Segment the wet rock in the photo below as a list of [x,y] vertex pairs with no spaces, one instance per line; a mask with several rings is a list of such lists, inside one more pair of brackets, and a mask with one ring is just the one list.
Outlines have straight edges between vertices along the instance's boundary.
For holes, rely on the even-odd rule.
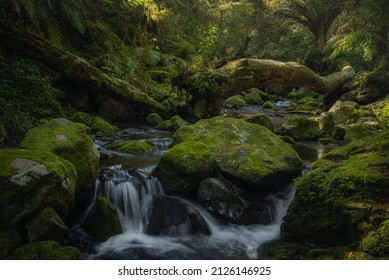
[[341,140],[340,141],[344,140],[344,138],[346,134],[346,128],[348,128],[344,125],[336,125],[332,133],[332,137],[337,140]]
[[76,169],[78,176],[76,195],[77,201],[81,201],[86,198],[86,196],[93,192],[93,188],[98,169],[99,161],[99,154],[94,145],[91,139],[86,132],[86,126],[82,124],[69,121],[65,119],[54,119],[45,124],[29,130],[20,146],[25,149],[49,151],[67,160],[73,164]]
[[210,231],[206,223],[196,209],[189,205],[184,203],[182,200],[176,198],[161,196],[156,196],[153,200],[153,207],[148,219],[147,227],[145,233],[153,235],[158,235],[175,236],[201,233],[202,234],[210,234]]
[[[257,190],[273,190],[288,181],[296,175],[302,163],[298,155],[289,145],[285,143],[277,136],[267,129],[261,126],[236,119],[219,117],[200,121],[193,125],[181,128],[174,135],[174,144],[184,143],[190,141],[195,141],[203,143],[208,148],[211,155],[216,161],[217,170],[241,187],[245,187]],[[196,157],[193,162],[198,162]],[[188,157],[188,161],[194,160]]]
[[87,217],[81,227],[91,236],[100,242],[104,242],[109,238],[122,232],[122,230],[118,216],[117,210],[115,208],[105,197],[99,196],[94,207]]
[[201,180],[211,176],[214,165],[214,160],[207,146],[204,143],[188,141],[175,146],[163,154],[157,166],[156,170],[158,177],[161,181],[166,191],[171,192],[187,192],[192,193],[197,191],[198,185]]
[[47,151],[40,150],[6,149],[0,149],[0,209],[2,214],[0,217],[0,228],[5,228],[20,227],[36,216],[39,211],[46,207],[50,207],[54,209],[63,220],[67,215],[74,205],[77,174],[73,165],[69,162]]

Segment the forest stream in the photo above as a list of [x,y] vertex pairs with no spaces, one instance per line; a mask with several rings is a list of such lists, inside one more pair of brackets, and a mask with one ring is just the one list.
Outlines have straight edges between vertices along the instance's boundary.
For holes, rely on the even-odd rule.
[[[95,193],[90,205],[86,208],[80,219],[82,224],[100,194],[104,196],[116,207],[123,233],[112,237],[102,243],[89,245],[87,252],[83,252],[86,258],[93,259],[254,259],[261,258],[261,246],[270,241],[280,238],[280,229],[283,219],[294,196],[294,190],[285,185],[282,191],[262,195],[261,201],[266,203],[266,211],[256,213],[257,223],[246,225],[238,225],[214,216],[206,209],[197,202],[188,200],[178,196],[166,196],[161,183],[156,176],[154,170],[162,154],[171,147],[173,133],[165,131],[160,131],[150,127],[135,125],[134,127],[123,129],[117,133],[118,137],[113,141],[139,140],[151,143],[154,148],[151,152],[140,155],[135,155],[106,149],[108,142],[97,139],[94,141],[101,153],[109,156],[101,160],[101,170],[95,185]],[[278,127],[292,116],[285,111],[290,101],[278,101],[275,110],[267,110],[261,106],[247,105],[237,111],[240,115],[247,116],[260,113],[268,115],[274,126]],[[295,146],[304,163],[301,174],[305,173],[310,167],[310,163],[318,159],[326,152],[339,145],[325,145],[315,142],[298,142]],[[83,241],[80,228],[76,226],[73,230],[73,234],[83,242],[88,242],[88,237]],[[153,207],[159,207],[158,211],[153,211]],[[181,213],[186,211],[190,213]]]

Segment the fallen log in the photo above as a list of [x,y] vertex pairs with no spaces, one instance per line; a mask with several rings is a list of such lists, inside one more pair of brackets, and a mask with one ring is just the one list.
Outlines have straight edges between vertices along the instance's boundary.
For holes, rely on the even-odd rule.
[[160,103],[150,98],[143,92],[123,80],[109,76],[83,59],[67,51],[58,48],[43,38],[31,33],[24,29],[0,19],[0,47],[38,61],[57,72],[65,78],[84,88],[89,92],[101,98],[105,96],[111,96],[122,102],[127,106],[134,108],[138,111],[149,112],[155,112],[167,118],[170,114]]
[[229,62],[229,63],[217,69],[217,72],[221,74],[228,74],[233,79],[231,85],[230,91],[239,92],[250,88],[257,87],[262,83],[266,81],[271,81],[276,83],[289,85],[291,87],[304,87],[321,94],[330,94],[340,87],[354,76],[355,72],[351,66],[346,66],[340,71],[324,77],[317,74],[307,67],[303,65],[293,62],[281,62],[272,60],[243,58]]

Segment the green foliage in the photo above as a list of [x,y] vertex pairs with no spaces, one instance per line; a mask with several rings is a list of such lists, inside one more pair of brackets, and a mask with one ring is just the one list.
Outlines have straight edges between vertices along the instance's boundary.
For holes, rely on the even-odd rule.
[[60,106],[56,100],[56,91],[51,86],[47,77],[41,74],[37,64],[30,60],[22,59],[17,59],[9,61],[5,66],[0,68],[0,106],[2,109],[0,112],[0,120],[8,128],[17,132],[22,132],[33,126],[33,122],[37,119],[57,116],[61,114]]
[[61,45],[61,39],[63,32],[69,24],[78,32],[82,34],[85,32],[85,26],[84,11],[85,13],[84,1],[76,0],[41,0],[37,1],[29,0],[18,0],[14,1],[2,1],[1,7],[9,17],[17,17],[23,20],[27,26],[38,31],[43,33],[46,37],[50,38],[52,42],[58,45]]

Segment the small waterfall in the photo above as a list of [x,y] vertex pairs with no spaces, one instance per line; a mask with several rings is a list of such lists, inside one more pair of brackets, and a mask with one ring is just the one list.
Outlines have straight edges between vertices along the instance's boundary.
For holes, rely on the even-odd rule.
[[[284,193],[271,194],[268,198],[272,203],[271,219],[272,223],[268,225],[255,224],[251,225],[219,224],[208,211],[198,204],[179,197],[165,196],[160,182],[153,174],[154,166],[137,170],[130,174],[122,170],[120,166],[114,166],[104,170],[97,183],[99,191],[95,194],[104,196],[115,205],[118,211],[123,233],[112,237],[97,247],[97,253],[89,258],[116,259],[146,258],[169,259],[179,258],[188,259],[226,258],[257,258],[258,249],[262,244],[280,237],[280,226],[294,195],[294,190],[289,190]],[[150,225],[154,225],[154,227],[150,229]],[[155,224],[158,229],[155,231]]]
[[282,101],[280,101],[276,102],[275,106],[278,107],[288,107],[290,105],[290,101],[286,100]]

